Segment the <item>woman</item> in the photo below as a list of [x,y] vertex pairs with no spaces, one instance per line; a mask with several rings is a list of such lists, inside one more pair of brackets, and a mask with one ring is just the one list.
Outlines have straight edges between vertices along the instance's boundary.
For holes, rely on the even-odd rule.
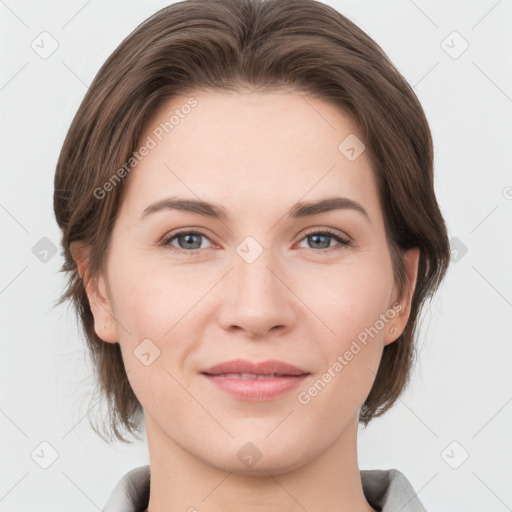
[[431,134],[422,107],[409,85],[374,41],[336,10],[313,0],[187,0],[162,9],[136,28],[109,57],[90,87],[67,134],[56,169],[54,205],[70,280],[60,301],[71,299],[77,308],[97,372],[100,391],[109,403],[112,436],[125,442],[122,430],[135,435],[145,427],[151,464],[126,473],[113,492],[103,511],[293,511],[297,510],[424,511],[408,479],[399,470],[358,470],[357,428],[390,409],[405,388],[411,371],[419,311],[443,279],[450,258],[447,231],[434,194]]

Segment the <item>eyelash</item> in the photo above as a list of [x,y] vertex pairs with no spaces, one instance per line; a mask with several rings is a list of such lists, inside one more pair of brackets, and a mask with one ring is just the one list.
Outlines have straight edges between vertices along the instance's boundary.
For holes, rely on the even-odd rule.
[[[181,231],[164,237],[160,245],[165,247],[169,247],[173,252],[184,253],[190,255],[195,255],[204,249],[188,250],[174,247],[170,245],[170,242],[176,238],[186,235],[197,235],[205,237],[209,240],[209,238],[206,234],[199,231],[191,230],[189,231]],[[348,238],[345,238],[338,233],[327,228],[322,230],[311,230],[305,233],[303,237],[299,241],[299,242],[308,237],[315,234],[320,235],[326,235],[336,240],[341,245],[336,250],[351,246],[353,241]],[[317,253],[323,253],[333,251],[332,247],[325,249],[310,249]]]

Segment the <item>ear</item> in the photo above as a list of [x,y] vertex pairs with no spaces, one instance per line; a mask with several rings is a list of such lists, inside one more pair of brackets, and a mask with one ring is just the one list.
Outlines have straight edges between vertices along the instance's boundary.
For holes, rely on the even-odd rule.
[[71,242],[70,249],[73,259],[77,265],[79,274],[82,279],[87,295],[92,313],[94,318],[95,330],[97,336],[106,342],[115,343],[119,341],[117,326],[113,312],[113,309],[107,291],[107,286],[106,281],[103,275],[94,276],[91,279],[89,271],[89,248],[78,242]]
[[404,256],[407,278],[408,276],[409,286],[400,297],[397,293],[393,293],[393,301],[388,307],[396,312],[395,316],[386,324],[384,338],[384,345],[391,343],[397,339],[403,332],[407,324],[410,314],[413,294],[416,286],[420,253],[419,248],[416,247],[405,252]]

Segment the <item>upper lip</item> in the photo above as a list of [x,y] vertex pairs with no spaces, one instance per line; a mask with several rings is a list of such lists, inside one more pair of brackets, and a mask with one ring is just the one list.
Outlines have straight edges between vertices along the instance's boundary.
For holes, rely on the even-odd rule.
[[284,375],[301,375],[309,373],[291,364],[277,360],[270,360],[259,362],[253,362],[241,359],[224,362],[199,371],[202,373],[215,375],[229,373],[245,373],[259,375],[271,375],[275,374]]

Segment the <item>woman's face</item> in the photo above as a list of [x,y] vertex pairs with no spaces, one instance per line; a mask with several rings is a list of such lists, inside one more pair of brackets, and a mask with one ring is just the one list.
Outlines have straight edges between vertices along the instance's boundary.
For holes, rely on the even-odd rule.
[[[144,408],[148,435],[181,448],[217,468],[254,473],[272,468],[276,473],[301,466],[326,451],[349,427],[356,430],[359,411],[373,384],[384,345],[396,340],[405,326],[409,309],[395,305],[401,300],[395,287],[375,178],[353,121],[333,105],[290,91],[257,94],[253,92],[226,93],[200,91],[190,97],[174,98],[153,118],[140,142],[139,162],[129,174],[127,191],[114,227],[104,274],[90,297],[98,336],[108,342],[119,342],[132,388]],[[215,378],[204,373],[213,366],[236,359],[257,363],[275,359],[298,368],[304,375],[289,376],[289,369],[270,367],[269,371],[288,375],[254,379],[247,367],[222,368]],[[336,197],[327,207],[307,210],[306,206]],[[170,201],[190,201],[171,209]],[[417,261],[409,254],[409,273]],[[200,200],[216,207],[198,206]],[[254,467],[247,461],[260,458]]]

